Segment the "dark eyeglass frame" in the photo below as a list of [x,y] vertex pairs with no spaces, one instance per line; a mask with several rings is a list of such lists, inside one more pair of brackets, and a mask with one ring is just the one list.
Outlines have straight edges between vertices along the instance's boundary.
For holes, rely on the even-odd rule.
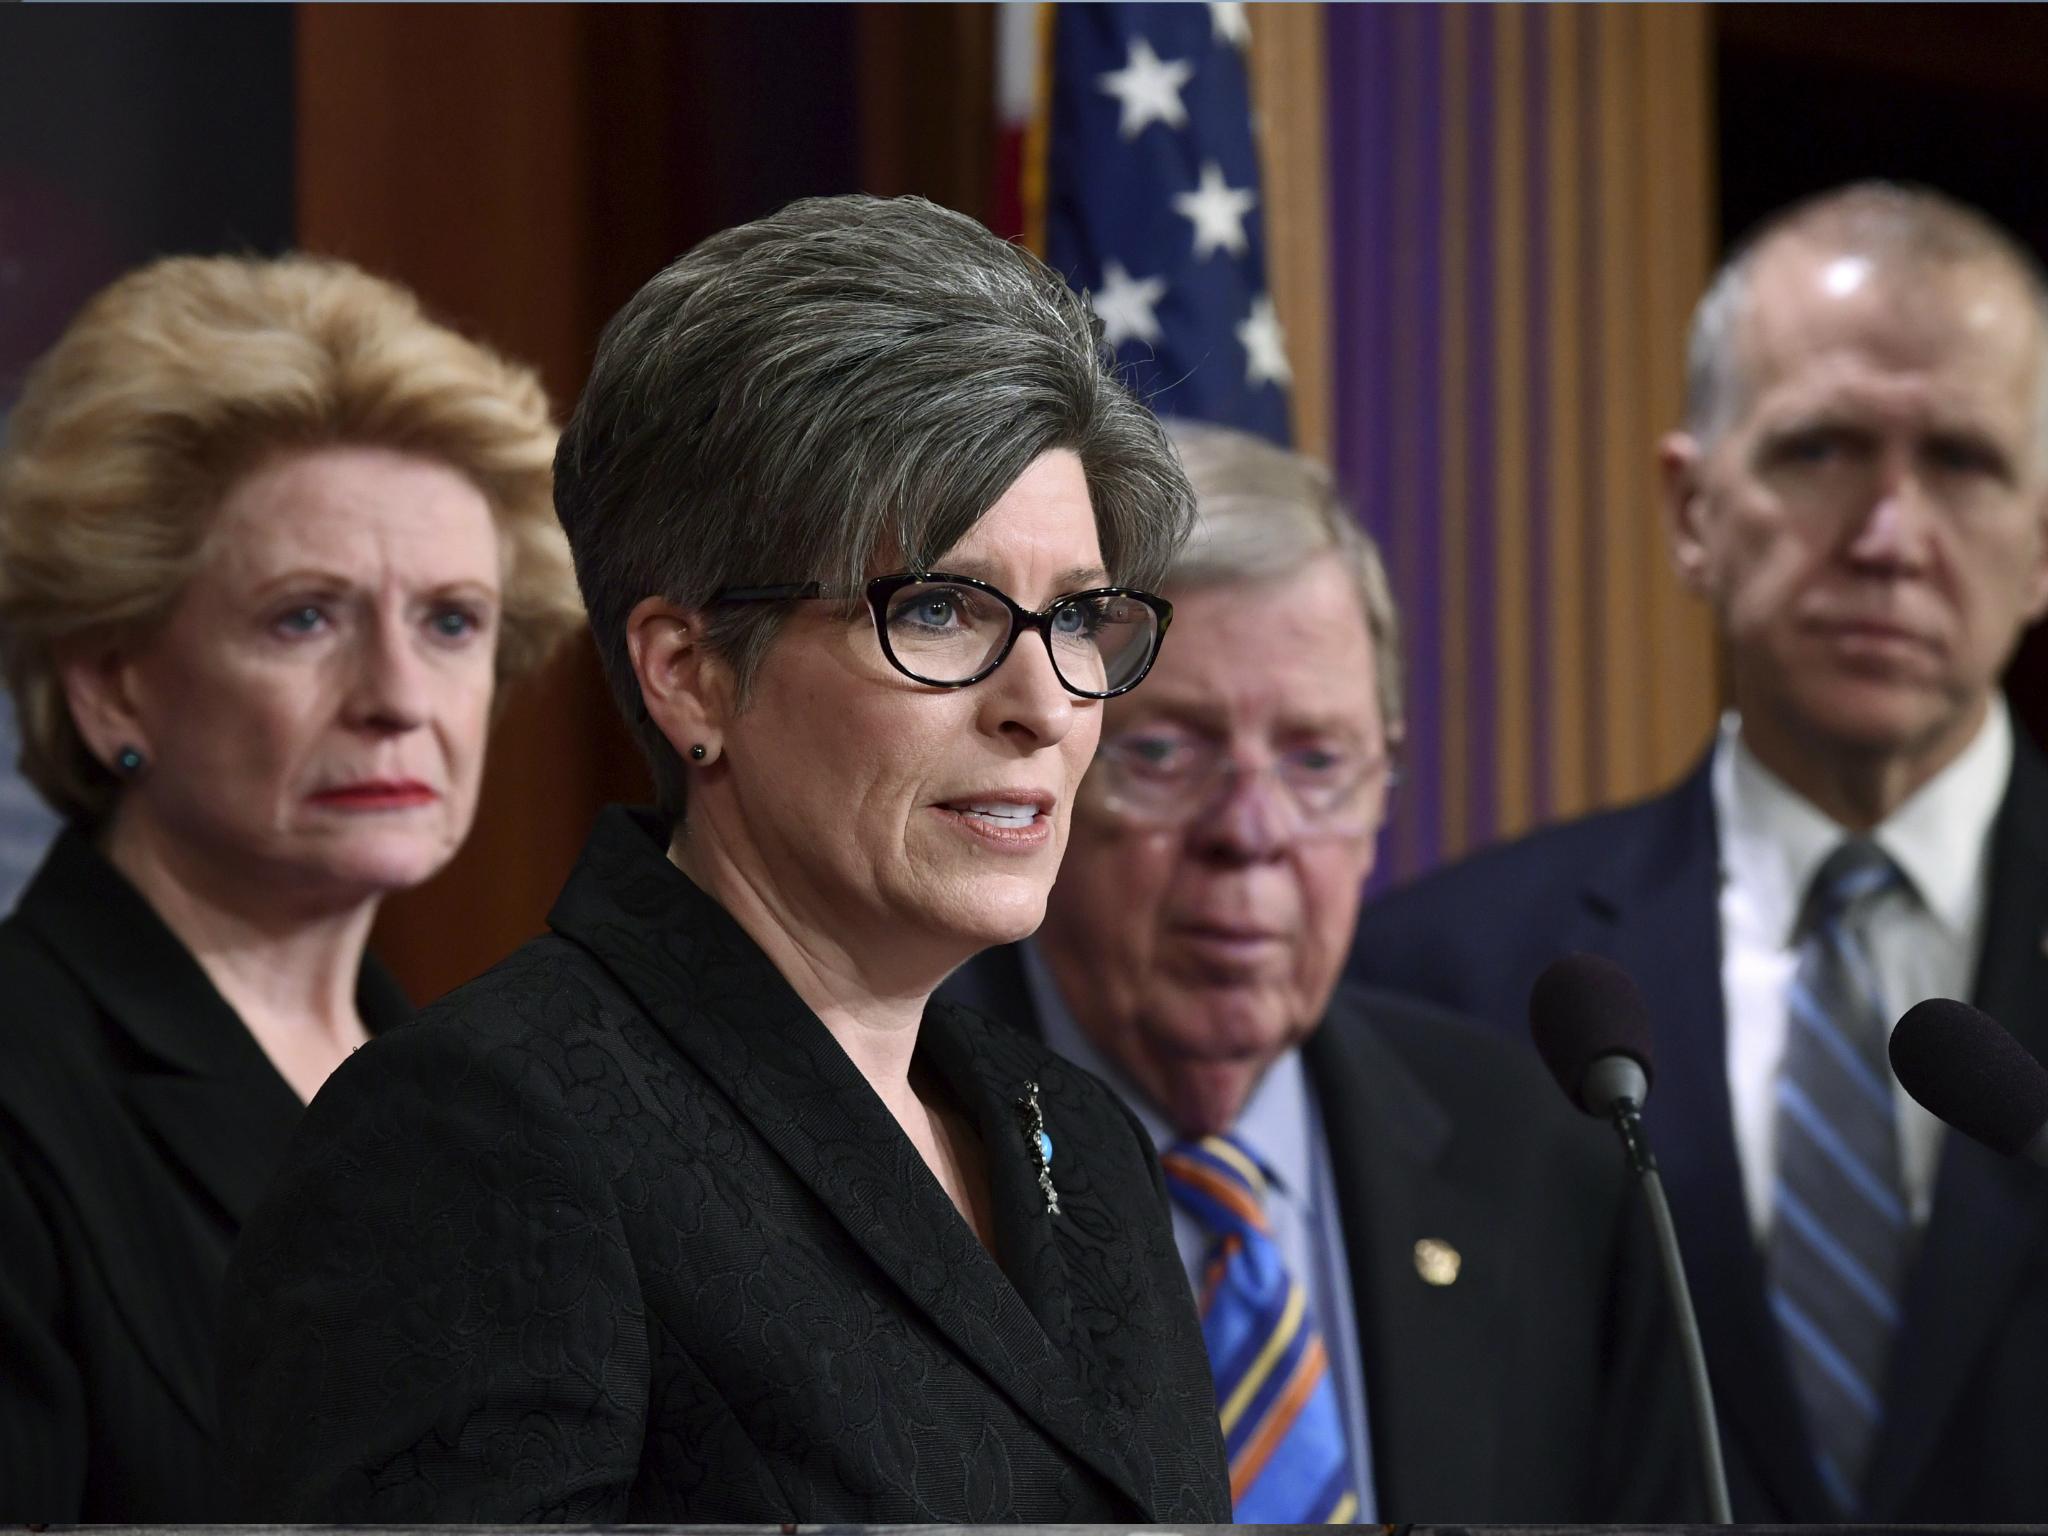
[[[929,687],[958,688],[973,686],[995,673],[1008,658],[1022,630],[1035,630],[1045,645],[1056,677],[1064,689],[1080,698],[1109,699],[1127,692],[1141,683],[1155,663],[1172,617],[1173,605],[1166,599],[1140,589],[1109,585],[1061,595],[1040,612],[1027,610],[996,586],[980,579],[935,571],[909,571],[876,576],[862,587],[885,658],[903,675]],[[956,585],[974,589],[999,601],[1011,615],[1010,633],[985,666],[968,678],[955,681],[929,678],[912,670],[896,653],[888,634],[887,605],[903,588],[926,584]],[[1109,691],[1094,691],[1078,687],[1067,679],[1053,650],[1051,624],[1058,612],[1082,601],[1106,598],[1132,599],[1151,610],[1157,621],[1144,662],[1133,677]],[[834,598],[843,595],[829,591],[823,582],[727,588],[713,595],[712,603],[751,603]]]

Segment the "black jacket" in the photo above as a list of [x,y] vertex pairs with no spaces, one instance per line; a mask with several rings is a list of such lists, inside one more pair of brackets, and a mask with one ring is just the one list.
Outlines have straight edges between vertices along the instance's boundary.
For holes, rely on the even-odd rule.
[[[1545,831],[1469,859],[1367,909],[1359,930],[1352,974],[1429,996],[1522,1036],[1530,981],[1553,957],[1574,950],[1602,953],[1631,972],[1650,1003],[1658,1073],[1646,1110],[1684,1251],[1721,1413],[1735,1518],[1756,1523],[1835,1519],[1818,1482],[1799,1404],[1766,1298],[1764,1264],[1751,1233],[1731,1119],[1720,968],[1719,847],[1708,768],[1704,762],[1679,788],[1647,802]],[[1861,1518],[1890,1522],[2028,1522],[2048,1517],[2048,1175],[1951,1134],[1944,1143],[1932,1212],[1905,1295],[1905,1314]],[[2048,766],[2021,739],[2009,788],[1995,822],[1983,951],[1974,998],[2042,1058],[2048,1049]]]
[[[1013,1032],[941,1003],[928,1009],[916,1050],[977,1124],[985,1147],[1000,1264],[981,1245],[849,1058],[732,919],[670,864],[653,825],[612,810],[600,822],[541,939],[348,1061],[310,1107],[273,1194],[250,1222],[228,1281],[222,1403],[248,1518],[296,1521],[1215,1521],[1229,1512],[1206,1363],[1147,1139],[1104,1087]],[[1060,1214],[1048,1214],[1014,1106],[1034,1080],[1053,1145]]]
[[[1361,1341],[1378,1518],[1387,1522],[1532,1523],[1677,1521],[1704,1516],[1679,1357],[1646,1219],[1610,1133],[1573,1111],[1534,1065],[1464,1020],[1409,1000],[1345,986],[1304,1048],[1305,1067],[1325,1123]],[[983,954],[949,982],[945,993],[1035,1034],[1040,1030],[1014,949]],[[1453,1284],[1431,1285],[1419,1273],[1416,1245],[1426,1238],[1448,1243],[1463,1258]]]
[[[192,956],[80,831],[62,833],[12,916],[0,925],[0,1521],[177,1521],[225,1519],[228,1502],[213,1439],[215,1305],[235,1235],[277,1166],[303,1107]],[[358,1004],[373,1029],[410,1013],[394,982],[372,962],[360,980]]]

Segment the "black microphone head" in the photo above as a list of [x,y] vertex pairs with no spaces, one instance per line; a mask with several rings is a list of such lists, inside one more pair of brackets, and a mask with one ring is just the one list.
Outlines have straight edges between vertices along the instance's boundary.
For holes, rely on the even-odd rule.
[[1916,1101],[1946,1123],[2005,1155],[2019,1155],[2048,1119],[2048,1072],[2013,1035],[1987,1014],[1958,1000],[1935,998],[1916,1003],[1899,1021],[1890,1036],[1889,1056],[1898,1079]]
[[1606,1106],[1588,1106],[1583,1096],[1587,1071],[1596,1061],[1615,1056],[1629,1056],[1642,1068],[1646,1088],[1654,1073],[1648,1010],[1635,983],[1622,968],[1597,955],[1574,953],[1552,962],[1536,979],[1529,999],[1530,1023],[1535,1045],[1550,1072],[1574,1104],[1599,1114]]

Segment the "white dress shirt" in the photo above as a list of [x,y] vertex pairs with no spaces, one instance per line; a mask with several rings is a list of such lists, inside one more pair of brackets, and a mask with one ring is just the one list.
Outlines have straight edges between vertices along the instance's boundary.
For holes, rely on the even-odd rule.
[[[1798,920],[1819,865],[1850,834],[1761,765],[1743,742],[1739,718],[1731,712],[1724,719],[1710,775],[1721,858],[1722,985],[1727,1014],[1726,1059],[1736,1141],[1752,1228],[1761,1243],[1772,1222],[1776,1143],[1775,1085],[1788,1033],[1787,995],[1799,958]],[[1865,928],[1886,1012],[1893,1020],[1925,997],[1970,998],[1982,943],[1992,824],[2009,782],[2014,752],[2011,722],[2003,698],[1995,698],[1984,723],[1965,751],[1869,834],[1900,868],[1910,889],[1893,889],[1875,900]],[[1915,1224],[1925,1224],[1931,1205],[1943,1125],[1896,1086],[1903,1190]]]

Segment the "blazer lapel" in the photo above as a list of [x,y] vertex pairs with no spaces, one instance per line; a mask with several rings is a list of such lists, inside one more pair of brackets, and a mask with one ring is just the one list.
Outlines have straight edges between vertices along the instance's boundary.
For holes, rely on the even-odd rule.
[[[106,1214],[88,1232],[116,1306],[171,1392],[201,1426],[213,1424],[211,1341],[218,1325],[213,1312],[225,1250],[259,1195],[301,1107],[198,965],[145,901],[75,828],[63,833],[17,909],[20,919],[89,997],[119,1038],[116,1055],[127,1064],[115,1086],[155,1148],[121,1137],[117,1144],[81,1149],[79,1166],[61,1171],[82,1185],[116,1191],[116,1207],[90,1201],[81,1208]],[[161,1189],[165,1163],[220,1214],[209,1224],[187,1203],[150,1198],[145,1192]]]
[[1720,974],[1719,855],[1710,779],[1711,754],[1677,789],[1642,809],[1638,835],[1620,843],[1585,888],[1580,947],[1612,958],[1636,980],[1650,1011],[1657,1060],[1655,1079],[1645,1113],[1677,1225],[1722,1424],[1790,1519],[1829,1519],[1765,1289],[1763,1266],[1752,1233],[1735,1139],[1725,1057],[1726,1026]]
[[[1030,1309],[1046,1336],[1063,1350],[1071,1346],[1073,1323],[1065,1253],[1057,1237],[1072,1226],[1050,1218],[1034,1160],[1030,1157],[1018,1108],[1023,1082],[1000,1080],[967,1046],[967,1036],[951,1016],[949,1004],[940,1003],[928,1012],[920,1036],[919,1053],[947,1082],[974,1121],[984,1147],[992,1201],[998,1262],[1005,1276]],[[1053,1131],[1058,1129],[1058,1110],[1042,1086],[1041,1106]]]
[[[1470,1392],[1470,1383],[1487,1379],[1503,1345],[1498,1320],[1513,1314],[1506,1264],[1496,1262],[1485,1199],[1447,1174],[1440,1162],[1453,1134],[1451,1117],[1364,1021],[1358,996],[1340,989],[1324,1022],[1304,1047],[1305,1062],[1319,1100],[1345,1112],[1324,1114],[1362,1348],[1374,1453],[1373,1482],[1382,1512],[1468,1507],[1495,1483],[1501,1425]],[[1455,1286],[1430,1286],[1417,1273],[1414,1245],[1425,1238],[1447,1242],[1466,1258]]]
[[[1088,1391],[1042,1322],[1061,1323],[1055,1306],[1036,1313],[980,1244],[857,1068],[734,920],[665,859],[658,830],[622,811],[608,811],[550,917],[551,927],[594,953],[682,1053],[722,1090],[764,1141],[920,1312],[1026,1415],[1143,1510],[1147,1504],[1101,1437],[1090,1433]],[[1012,1162],[1025,1155],[1017,1132],[1001,1133],[1000,1093],[939,1042],[937,1066],[956,1087],[967,1082],[969,1107],[984,1131],[1001,1240],[1048,1287],[1058,1263],[1045,1238],[1023,1234],[1024,1184]]]
[[[1942,1434],[1943,1425],[2010,1312],[2009,1300],[2028,1258],[2048,1236],[2048,1180],[2023,1160],[2002,1158],[1955,1132],[1945,1137],[1931,1215],[1912,1277],[1886,1401],[1888,1415],[1873,1462],[1864,1518],[1884,1520],[1903,1505]],[[2023,736],[2017,742],[2012,778],[1993,829],[1984,943],[1974,1001],[2015,1034],[2038,1059],[2048,1060],[2048,1022],[2040,1002],[2048,993],[2048,768]]]

